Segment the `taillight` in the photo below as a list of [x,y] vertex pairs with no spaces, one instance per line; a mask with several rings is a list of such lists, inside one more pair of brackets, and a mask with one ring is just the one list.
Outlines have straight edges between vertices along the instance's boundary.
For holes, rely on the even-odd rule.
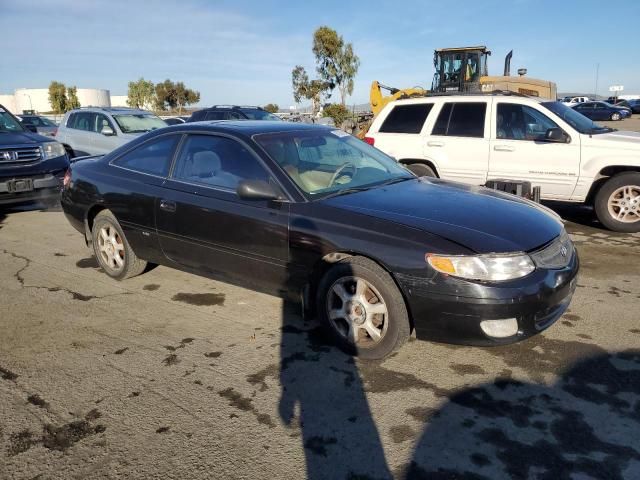
[[375,142],[375,138],[366,136],[364,137],[364,141],[368,144],[372,146],[374,146]]
[[68,188],[71,182],[71,178],[72,176],[71,172],[71,168],[68,168],[65,173],[64,175],[63,182],[63,186],[64,188]]

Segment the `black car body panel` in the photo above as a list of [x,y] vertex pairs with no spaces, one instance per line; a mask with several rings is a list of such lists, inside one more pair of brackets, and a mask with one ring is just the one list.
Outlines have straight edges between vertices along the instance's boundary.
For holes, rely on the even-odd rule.
[[[21,126],[22,131],[16,131],[0,130],[0,205],[19,203],[37,200],[54,200],[58,197],[64,174],[69,165],[69,161],[66,153],[53,158],[44,159],[43,145],[54,140],[26,130]],[[19,123],[18,119],[9,113],[0,106],[0,113],[9,117]]]
[[[318,126],[269,122],[232,122],[187,123],[154,131],[103,157],[82,159],[73,163],[71,182],[62,192],[62,205],[69,222],[90,241],[89,230],[93,216],[101,209],[109,208],[119,221],[135,253],[143,259],[291,298],[316,286],[319,272],[329,263],[350,254],[369,257],[391,274],[406,301],[418,337],[457,343],[488,345],[519,341],[548,327],[562,314],[572,296],[578,269],[578,255],[572,250],[566,267],[555,269],[539,268],[524,278],[500,282],[471,281],[438,273],[425,262],[426,253],[465,255],[492,252],[530,252],[543,248],[558,238],[564,229],[558,218],[524,200],[485,189],[476,189],[442,181],[411,178],[392,185],[374,187],[365,191],[309,201],[289,177],[254,140],[254,135],[291,130],[332,129]],[[160,135],[202,133],[231,136],[246,146],[262,161],[283,193],[282,201],[240,200],[233,191],[207,188],[126,170],[111,164],[119,156]],[[519,334],[505,339],[491,339],[479,329],[481,319],[497,319],[518,317]]]

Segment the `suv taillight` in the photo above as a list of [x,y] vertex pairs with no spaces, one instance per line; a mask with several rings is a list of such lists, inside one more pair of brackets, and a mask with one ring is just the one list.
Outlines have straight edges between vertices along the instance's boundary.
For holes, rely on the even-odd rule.
[[63,182],[63,186],[64,188],[68,188],[71,182],[72,173],[71,172],[71,168],[68,168],[65,173],[64,175]]
[[366,136],[364,137],[364,141],[368,144],[372,146],[374,146],[375,142],[375,138]]

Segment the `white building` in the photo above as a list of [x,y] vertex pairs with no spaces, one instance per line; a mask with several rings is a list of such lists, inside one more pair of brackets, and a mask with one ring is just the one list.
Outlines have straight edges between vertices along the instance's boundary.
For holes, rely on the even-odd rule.
[[[0,95],[0,103],[11,112],[15,114],[20,114],[27,110],[33,110],[38,113],[48,112],[53,111],[48,96],[48,88],[29,89],[27,88],[20,88],[15,90],[13,94]],[[110,91],[105,89],[95,89],[77,88],[77,96],[81,106],[92,106],[109,107],[112,105]]]

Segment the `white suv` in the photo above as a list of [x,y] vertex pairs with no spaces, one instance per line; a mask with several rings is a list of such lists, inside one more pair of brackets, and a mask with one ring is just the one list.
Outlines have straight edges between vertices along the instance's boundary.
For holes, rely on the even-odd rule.
[[108,153],[116,148],[149,131],[164,127],[168,124],[152,113],[144,110],[120,107],[89,107],[72,110],[66,113],[58,128],[55,139],[64,145],[69,157],[89,155],[99,155]]
[[599,125],[561,103],[506,93],[481,95],[433,96],[396,101],[387,105],[374,120],[365,140],[396,159],[418,175],[434,176],[474,185],[484,185],[490,180],[529,181],[533,187],[541,187],[541,199],[593,204],[599,221],[610,229],[623,232],[640,232],[640,133],[616,131]]

